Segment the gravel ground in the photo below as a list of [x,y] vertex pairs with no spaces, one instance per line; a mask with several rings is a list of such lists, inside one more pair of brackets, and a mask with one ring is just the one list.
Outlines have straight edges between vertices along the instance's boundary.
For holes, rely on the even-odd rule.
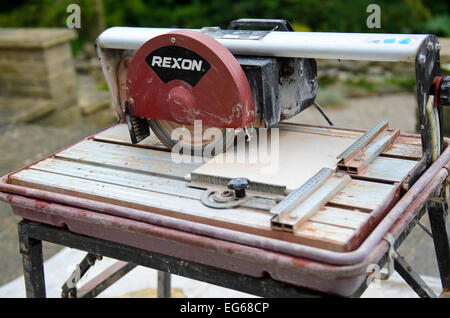
[[[113,123],[112,117],[109,109],[93,114],[88,118],[76,118],[69,111],[55,114],[33,125],[12,126],[8,125],[0,126],[0,147],[2,154],[0,158],[0,174],[3,175],[33,162],[49,154],[80,140]],[[346,100],[344,105],[329,107],[324,106],[329,116],[337,126],[360,128],[370,128],[380,120],[387,119],[393,127],[399,128],[404,132],[415,132],[415,115],[416,103],[413,95],[405,94],[376,97],[353,99]],[[1,270],[0,285],[19,277],[22,273],[21,259],[18,250],[16,223],[19,219],[14,216],[9,206],[0,202],[0,266]],[[399,250],[406,258],[417,272],[429,276],[438,276],[437,267],[432,240],[426,236],[420,228],[416,227]],[[317,111],[311,108],[298,115],[294,120],[298,122],[307,123],[326,124]],[[60,247],[50,244],[44,244],[44,258],[48,258],[60,250]],[[426,216],[422,221],[428,225]]]
[[[320,105],[325,109],[328,116],[332,120],[334,125],[343,127],[369,129],[382,120],[388,120],[392,127],[399,128],[402,132],[415,133],[416,117],[416,100],[414,95],[410,94],[397,94],[392,95],[347,99],[341,104],[334,106]],[[310,107],[289,121],[301,123],[327,125],[327,123],[320,114],[314,107]]]
[[[54,114],[38,123],[27,125],[6,125],[0,126],[0,147],[1,151],[0,162],[0,172],[1,176],[27,165],[76,142],[106,127],[114,122],[110,109],[106,109],[82,120],[73,116],[74,110],[68,110],[59,114]],[[14,215],[10,206],[0,201],[0,281],[0,285],[7,283],[22,274],[22,263],[18,248],[18,240],[16,223],[21,219]],[[58,246],[44,241],[44,256],[47,260],[62,248]]]

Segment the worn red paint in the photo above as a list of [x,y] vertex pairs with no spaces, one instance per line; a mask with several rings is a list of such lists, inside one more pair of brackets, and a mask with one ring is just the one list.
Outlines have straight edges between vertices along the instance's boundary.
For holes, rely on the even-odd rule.
[[[131,114],[140,117],[167,120],[183,124],[194,124],[194,120],[201,120],[203,125],[222,128],[239,128],[244,127],[253,122],[254,116],[253,98],[247,78],[236,58],[221,44],[211,37],[199,32],[188,30],[180,30],[158,36],[143,44],[134,56],[128,69],[127,86],[127,98]],[[186,79],[173,79],[165,83],[146,60],[152,53],[163,48],[189,50],[199,55],[210,67],[197,83],[188,83]],[[168,65],[164,70],[165,74],[178,74]],[[182,72],[199,73],[197,70],[187,71]],[[195,75],[189,74],[186,78],[191,78]],[[168,57],[163,57],[172,60],[178,60]]]

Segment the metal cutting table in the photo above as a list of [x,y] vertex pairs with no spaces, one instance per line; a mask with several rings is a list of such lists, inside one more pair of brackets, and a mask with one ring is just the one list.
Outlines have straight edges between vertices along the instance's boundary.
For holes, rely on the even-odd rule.
[[[221,210],[207,208],[199,202],[204,189],[188,186],[194,175],[208,172],[208,164],[175,164],[170,159],[170,152],[152,136],[135,145],[130,142],[125,124],[118,124],[2,178],[0,185],[0,199],[11,204],[14,213],[24,218],[19,224],[20,250],[23,258],[27,297],[45,297],[41,240],[87,251],[89,256],[79,265],[83,274],[98,256],[108,256],[123,262],[81,288],[63,286],[63,296],[95,296],[138,264],[160,270],[160,296],[168,296],[171,273],[266,297],[359,296],[367,287],[368,278],[375,265],[382,266],[387,262],[391,270],[395,268],[420,296],[435,297],[433,292],[395,251],[424,213],[428,211],[445,296],[450,285],[450,257],[446,194],[450,154],[447,140],[442,154],[409,189],[405,189],[405,181],[420,161],[422,149],[420,135],[397,134],[389,146],[361,173],[352,176],[351,181],[321,208],[291,233],[271,230],[272,214],[268,210],[245,207]],[[313,126],[287,123],[280,127],[281,157],[283,162],[283,140],[318,138],[330,139],[344,149],[363,136],[365,131],[331,127]],[[322,151],[318,157],[325,157],[327,151]]]

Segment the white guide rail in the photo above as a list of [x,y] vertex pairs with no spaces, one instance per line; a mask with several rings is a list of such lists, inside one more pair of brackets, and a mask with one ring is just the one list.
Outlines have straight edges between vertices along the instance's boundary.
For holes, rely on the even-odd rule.
[[[264,37],[257,39],[244,39],[222,38],[217,40],[235,55],[273,56],[280,57],[309,58],[378,61],[403,61],[414,62],[416,55],[421,44],[430,35],[424,34],[391,34],[369,33],[335,33],[313,32],[270,32]],[[164,28],[113,27],[106,30],[99,36],[97,44],[104,49],[123,49],[136,50],[148,40],[156,36],[178,29]]]

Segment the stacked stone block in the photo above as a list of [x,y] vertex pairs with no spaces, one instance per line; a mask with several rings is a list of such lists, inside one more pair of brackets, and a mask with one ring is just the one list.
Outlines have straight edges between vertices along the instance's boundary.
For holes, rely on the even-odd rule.
[[14,29],[6,28],[0,30],[0,96],[2,100],[2,104],[6,104],[8,99],[12,100],[19,98],[27,98],[39,100],[46,100],[50,103],[54,103],[58,108],[72,106],[77,103],[76,79],[71,50],[70,41],[77,35],[73,31],[66,29]]

